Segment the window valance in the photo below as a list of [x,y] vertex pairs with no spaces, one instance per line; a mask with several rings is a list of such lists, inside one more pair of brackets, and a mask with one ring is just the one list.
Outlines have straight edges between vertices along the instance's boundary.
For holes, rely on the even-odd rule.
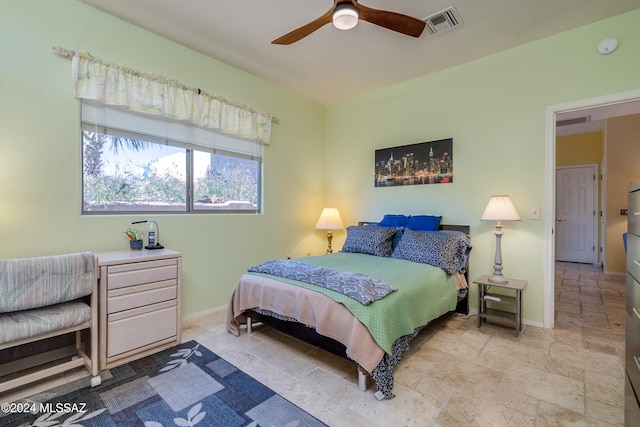
[[164,116],[177,120],[187,120],[199,126],[207,127],[225,133],[251,139],[256,139],[265,144],[270,144],[271,123],[279,121],[269,113],[259,112],[245,105],[230,101],[215,95],[210,95],[201,89],[188,87],[176,81],[96,58],[87,53],[72,53],[72,71],[75,88],[76,98],[95,100],[108,105],[123,106],[132,111]]

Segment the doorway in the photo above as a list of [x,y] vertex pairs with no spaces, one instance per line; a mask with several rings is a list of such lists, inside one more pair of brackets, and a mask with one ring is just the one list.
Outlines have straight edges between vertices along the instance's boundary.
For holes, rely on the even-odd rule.
[[[556,160],[555,156],[556,150],[556,123],[559,115],[566,113],[581,112],[581,110],[591,110],[606,114],[609,108],[614,109],[621,106],[631,106],[637,109],[640,104],[640,90],[627,92],[588,99],[547,107],[546,122],[546,177],[545,204],[547,208],[544,223],[545,230],[544,235],[544,257],[545,261],[544,272],[544,328],[553,328],[555,308],[554,295],[554,285],[556,250]],[[601,197],[606,198],[605,193]],[[606,175],[602,178],[606,180]],[[635,114],[631,112],[627,114]]]
[[597,264],[597,240],[598,184],[598,164],[580,165],[556,167],[556,261]]

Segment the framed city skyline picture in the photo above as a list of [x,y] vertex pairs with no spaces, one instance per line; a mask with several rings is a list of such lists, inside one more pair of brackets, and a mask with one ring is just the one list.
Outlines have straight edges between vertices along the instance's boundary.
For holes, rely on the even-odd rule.
[[449,183],[453,182],[453,155],[452,150],[453,138],[439,140],[375,150],[375,174],[374,181],[375,187],[381,187],[407,185]]

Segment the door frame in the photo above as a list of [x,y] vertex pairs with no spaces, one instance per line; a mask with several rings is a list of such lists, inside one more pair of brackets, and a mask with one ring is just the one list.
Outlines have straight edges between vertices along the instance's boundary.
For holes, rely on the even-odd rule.
[[[592,227],[594,251],[591,262],[594,265],[598,263],[599,255],[598,257],[599,241],[598,219],[599,217],[598,212],[600,209],[598,193],[599,191],[599,181],[597,178],[599,168],[597,163],[591,163],[589,164],[582,164],[559,166],[555,166],[556,174],[556,178],[558,170],[562,169],[579,168],[590,168],[596,178],[593,183],[592,190],[593,204],[592,208],[594,212],[592,219]],[[555,193],[557,201],[557,181],[556,183]]]
[[560,113],[632,101],[640,101],[640,89],[626,92],[612,94],[549,106],[546,109],[546,150],[545,205],[547,209],[544,222],[544,298],[543,319],[545,328],[553,328],[555,305],[554,297],[555,255],[555,197],[555,180],[556,160],[555,156],[556,144],[556,115]]

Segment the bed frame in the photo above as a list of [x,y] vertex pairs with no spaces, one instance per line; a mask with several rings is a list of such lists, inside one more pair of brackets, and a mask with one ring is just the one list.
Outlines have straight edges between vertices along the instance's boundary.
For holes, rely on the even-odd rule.
[[[252,326],[254,322],[264,324],[290,336],[351,361],[346,354],[346,346],[335,340],[317,333],[315,329],[294,321],[287,321],[258,313],[252,310],[248,310],[244,313],[247,317],[247,332],[252,334]],[[459,297],[455,312],[467,315],[469,312],[469,293],[467,292],[463,297]],[[470,226],[466,225],[458,225],[440,224],[439,230],[459,231],[469,234],[470,230]],[[366,391],[366,373],[358,365],[358,383],[361,391]],[[379,224],[376,222],[358,222],[358,225],[374,225]],[[469,280],[468,262],[465,272],[465,277],[468,284]]]

